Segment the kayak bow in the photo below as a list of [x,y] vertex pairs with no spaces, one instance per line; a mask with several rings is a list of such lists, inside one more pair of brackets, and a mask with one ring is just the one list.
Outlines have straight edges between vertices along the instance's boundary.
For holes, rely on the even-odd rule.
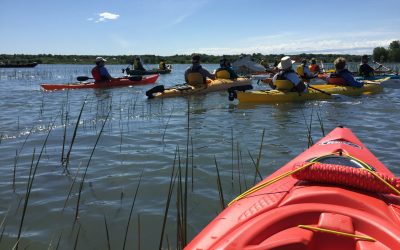
[[275,250],[304,249],[400,249],[400,179],[395,177],[391,171],[371,153],[353,133],[347,128],[338,127],[310,148],[296,157],[264,180],[232,201],[228,207],[223,211],[187,245],[185,249],[270,249]]

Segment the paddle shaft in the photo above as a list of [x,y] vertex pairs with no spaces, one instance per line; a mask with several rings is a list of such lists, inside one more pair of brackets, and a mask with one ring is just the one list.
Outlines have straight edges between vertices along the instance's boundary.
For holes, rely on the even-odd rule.
[[311,86],[312,85],[307,85],[307,87],[315,90],[325,94],[331,96],[332,94],[319,89]]
[[382,67],[391,72],[395,72],[393,70],[389,68],[382,64],[375,61],[372,62],[376,64],[377,64]]

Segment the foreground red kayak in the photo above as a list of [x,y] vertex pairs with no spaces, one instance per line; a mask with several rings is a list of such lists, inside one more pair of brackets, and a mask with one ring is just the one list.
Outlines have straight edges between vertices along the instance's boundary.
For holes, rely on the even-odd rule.
[[101,83],[87,82],[81,83],[59,84],[41,84],[41,87],[46,90],[53,90],[74,89],[97,88],[106,88],[126,86],[138,85],[155,83],[159,76],[157,73],[156,75],[152,75],[150,76],[137,78],[133,77],[129,77],[117,78],[113,80],[107,82]]
[[242,249],[251,250],[272,249],[276,250],[309,249],[355,249],[360,250],[383,249],[400,249],[400,178],[396,178],[362,143],[348,128],[338,127],[314,145],[255,186],[238,197],[189,243],[185,249]]

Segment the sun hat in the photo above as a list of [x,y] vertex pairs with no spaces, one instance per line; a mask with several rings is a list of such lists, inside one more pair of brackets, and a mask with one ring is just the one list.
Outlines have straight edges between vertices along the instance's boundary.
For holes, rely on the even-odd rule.
[[279,68],[277,69],[283,69],[283,70],[291,68],[293,63],[296,61],[292,60],[291,60],[289,56],[284,56],[286,57],[281,58],[281,60],[277,67]]
[[101,57],[97,57],[95,60],[96,64],[98,62],[106,62],[106,60],[105,59]]

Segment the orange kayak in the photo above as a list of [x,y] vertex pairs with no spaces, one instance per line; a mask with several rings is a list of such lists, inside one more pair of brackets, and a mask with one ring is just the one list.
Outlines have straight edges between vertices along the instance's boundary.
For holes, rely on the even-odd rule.
[[338,127],[310,148],[293,159],[274,173],[232,201],[228,207],[223,211],[187,245],[185,249],[243,249],[252,250],[271,249],[275,250],[310,249],[355,249],[359,250],[382,249],[400,249],[400,178],[396,178],[390,170],[383,165],[348,128]]
[[62,84],[41,84],[41,87],[45,90],[54,90],[75,89],[98,88],[107,88],[127,86],[147,84],[150,84],[155,83],[159,76],[158,74],[149,76],[145,77],[142,77],[141,80],[127,77],[117,78],[113,80],[106,82],[97,83],[93,82],[76,83]]

